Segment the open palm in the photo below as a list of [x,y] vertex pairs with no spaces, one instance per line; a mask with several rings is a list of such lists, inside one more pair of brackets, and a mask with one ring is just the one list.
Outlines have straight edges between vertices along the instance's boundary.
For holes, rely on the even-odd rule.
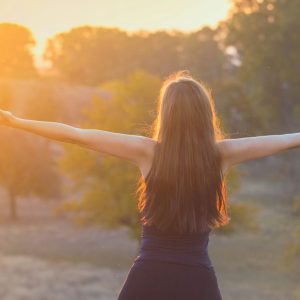
[[0,108],[0,125],[12,125],[13,120],[14,122],[15,117],[11,112],[2,110]]

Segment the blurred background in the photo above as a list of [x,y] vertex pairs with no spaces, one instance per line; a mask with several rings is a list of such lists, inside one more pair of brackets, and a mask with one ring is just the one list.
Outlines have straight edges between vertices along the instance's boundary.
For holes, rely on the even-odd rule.
[[[164,78],[175,70],[186,69],[212,89],[220,122],[227,137],[235,138],[248,136],[300,132],[300,34],[300,2],[296,0],[188,0],[136,1],[98,0],[72,1],[0,0],[0,109],[12,111],[18,117],[60,122],[84,128],[95,128],[123,133],[149,135],[149,127],[155,116],[156,102],[160,86]],[[56,142],[16,129],[1,126],[0,132],[0,298],[6,300],[37,300],[70,299],[75,300],[116,299],[139,248],[140,229],[135,191],[140,172],[134,165],[114,157],[107,156],[73,145]],[[224,300],[300,299],[300,153],[298,148],[283,153],[238,165],[230,170],[228,177],[231,223],[213,231],[210,238],[209,253],[214,265]]]

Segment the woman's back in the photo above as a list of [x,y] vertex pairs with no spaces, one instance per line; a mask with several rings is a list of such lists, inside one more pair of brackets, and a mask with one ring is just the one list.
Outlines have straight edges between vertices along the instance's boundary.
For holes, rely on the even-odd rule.
[[[179,264],[192,265],[201,265],[209,268],[213,268],[211,261],[208,254],[208,248],[210,229],[198,233],[188,234],[180,234],[173,231],[168,231],[164,232],[152,225],[146,225],[142,224],[141,240],[139,252],[138,256],[134,259],[134,266],[145,260],[160,261],[171,262]],[[145,179],[148,175],[152,165],[154,154],[156,141],[150,138],[147,138],[148,147],[147,156],[144,161],[144,164],[140,166],[140,171]]]
[[201,265],[209,268],[213,267],[208,254],[208,246],[210,230],[198,233],[188,234],[180,234],[171,231],[163,232],[158,229],[154,226],[142,225],[141,243],[140,246],[139,253],[134,262],[135,266],[146,260],[170,262],[177,264],[192,265],[197,266]]
[[[153,161],[155,151],[155,147],[157,143],[157,141],[149,137],[145,137],[145,146],[144,148],[145,156],[143,161],[139,166],[143,178],[146,178],[150,171]],[[225,173],[228,167],[226,162],[225,159],[222,159],[222,166],[221,168],[223,173]],[[219,140],[216,144],[216,145],[219,149],[222,156],[222,151],[224,148],[221,142]]]

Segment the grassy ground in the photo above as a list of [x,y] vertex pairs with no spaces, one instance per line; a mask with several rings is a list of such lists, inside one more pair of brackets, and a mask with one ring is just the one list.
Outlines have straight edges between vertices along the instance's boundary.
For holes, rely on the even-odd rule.
[[[103,299],[107,300],[116,299],[137,251],[138,242],[128,238],[126,227],[115,231],[107,231],[97,228],[80,229],[73,226],[64,220],[54,219],[49,212],[55,203],[42,203],[33,199],[21,199],[19,209],[23,219],[14,224],[5,221],[6,203],[2,194],[0,205],[2,222],[0,226],[0,300],[45,300],[50,299],[95,300]],[[290,216],[290,205],[288,205],[287,193],[291,186],[288,182],[281,179],[274,181],[277,176],[275,170],[265,165],[271,176],[267,176],[254,165],[252,167],[244,166],[250,173],[243,179],[240,191],[232,197],[232,201],[246,201],[259,208],[258,222],[261,230],[255,233],[241,231],[231,236],[210,235],[209,253],[215,267],[223,300],[268,300],[295,300],[300,299],[299,292],[300,279],[298,274],[293,272],[293,265],[286,262],[284,258],[284,251],[291,240],[290,233],[293,229],[293,222]]]

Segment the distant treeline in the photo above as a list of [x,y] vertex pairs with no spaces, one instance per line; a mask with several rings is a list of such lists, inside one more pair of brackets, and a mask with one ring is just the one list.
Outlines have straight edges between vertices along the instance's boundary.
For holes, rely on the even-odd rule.
[[[179,69],[189,69],[194,76],[208,84],[213,90],[219,112],[224,116],[227,127],[231,133],[243,135],[260,132],[274,132],[292,130],[297,126],[300,114],[298,95],[300,91],[300,73],[298,68],[300,61],[300,37],[297,31],[299,24],[300,2],[296,0],[233,0],[231,11],[227,20],[220,22],[216,29],[205,27],[190,33],[185,33],[178,31],[136,32],[131,34],[118,28],[83,26],[59,34],[49,39],[43,56],[52,64],[51,73],[62,80],[74,83],[96,86],[107,81],[124,78],[136,70],[142,70],[163,78],[170,73]],[[30,78],[39,76],[34,66],[31,48],[35,43],[30,30],[15,24],[1,23],[0,28],[0,77]],[[235,54],[228,55],[228,47],[235,50]]]

